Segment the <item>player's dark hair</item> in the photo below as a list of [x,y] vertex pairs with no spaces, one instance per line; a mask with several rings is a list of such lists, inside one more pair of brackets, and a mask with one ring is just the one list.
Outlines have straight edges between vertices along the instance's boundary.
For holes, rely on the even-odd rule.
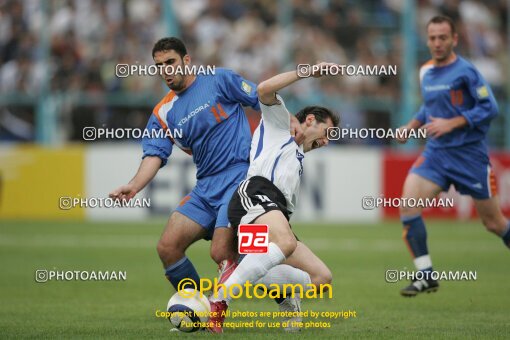
[[173,50],[177,52],[181,57],[182,58],[187,54],[187,50],[183,42],[179,39],[175,37],[166,37],[157,41],[154,46],[152,50],[152,55],[153,59],[156,52]]
[[300,123],[304,122],[308,114],[313,114],[318,123],[326,123],[327,119],[331,119],[333,126],[339,126],[339,116],[334,113],[330,110],[324,107],[318,106],[307,106],[299,111],[296,115],[296,117]]
[[451,29],[452,35],[456,34],[456,30],[454,22],[450,17],[442,15],[437,15],[439,16],[435,16],[429,20],[426,27],[428,28],[430,24],[434,23],[435,24],[446,23],[444,22],[448,23]]

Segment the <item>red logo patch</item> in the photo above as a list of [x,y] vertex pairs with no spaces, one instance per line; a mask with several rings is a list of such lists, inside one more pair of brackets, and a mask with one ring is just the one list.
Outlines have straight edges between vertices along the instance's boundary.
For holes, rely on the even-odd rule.
[[238,250],[239,254],[262,253],[267,253],[269,240],[268,239],[268,225],[256,224],[246,224],[244,225],[239,225],[238,232]]

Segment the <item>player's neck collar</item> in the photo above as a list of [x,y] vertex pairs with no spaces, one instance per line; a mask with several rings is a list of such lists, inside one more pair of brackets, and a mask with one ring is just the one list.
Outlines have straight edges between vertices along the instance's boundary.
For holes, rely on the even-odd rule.
[[444,63],[438,64],[435,62],[434,61],[434,66],[437,67],[445,67],[450,65],[454,63],[458,60],[458,58],[455,52],[452,52],[448,58]]
[[199,76],[193,75],[191,80],[187,87],[178,93],[176,91],[176,93],[178,96],[183,94],[184,93],[193,86],[196,82]]

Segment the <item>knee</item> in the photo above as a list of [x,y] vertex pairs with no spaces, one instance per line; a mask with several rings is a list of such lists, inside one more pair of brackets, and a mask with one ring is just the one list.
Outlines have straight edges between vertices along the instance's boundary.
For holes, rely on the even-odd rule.
[[401,217],[407,217],[419,215],[421,214],[421,210],[419,208],[406,206],[407,205],[402,204],[399,208],[399,213]]
[[290,256],[293,253],[297,246],[297,241],[293,235],[290,235],[290,237],[285,237],[279,240],[276,243],[286,258]]
[[496,217],[498,216],[489,215],[485,215],[487,216],[482,216],[482,221],[484,225],[487,230],[498,235],[500,235],[503,231],[506,225],[506,223],[500,223],[500,220]]
[[331,271],[327,268],[325,268],[316,274],[311,278],[311,282],[315,285],[317,289],[321,289],[325,292],[328,288],[328,287],[324,285],[328,285],[331,284],[332,280],[332,275]]
[[181,259],[184,255],[185,249],[182,249],[175,240],[169,240],[162,237],[159,241],[157,245],[157,251],[160,258],[164,265],[167,266],[172,264]]
[[210,255],[213,260],[218,264],[225,260],[233,258],[233,256],[232,252],[228,249],[223,248],[214,246],[214,243],[211,247],[210,251]]
[[235,235],[233,230],[229,228],[218,228],[215,229],[213,238],[211,242],[210,251],[210,255],[213,260],[218,264],[225,260],[234,260],[237,256],[237,249],[236,245]]

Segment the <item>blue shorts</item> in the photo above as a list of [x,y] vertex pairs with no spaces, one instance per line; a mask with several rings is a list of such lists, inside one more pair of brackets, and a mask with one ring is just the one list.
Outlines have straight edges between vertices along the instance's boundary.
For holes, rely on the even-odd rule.
[[435,183],[441,187],[443,191],[447,191],[452,183],[456,190],[460,193],[480,200],[492,197],[496,194],[496,186],[495,177],[491,167],[488,155],[484,146],[479,143],[475,143],[455,148],[426,148],[422,154],[415,162],[409,172],[414,173]]
[[208,231],[208,235],[205,239],[211,239],[215,228],[222,227],[228,227],[229,223],[228,216],[228,206],[231,199],[240,182],[246,178],[249,163],[239,163],[220,173],[199,179],[191,193],[183,198],[176,210],[186,216],[200,225]]

